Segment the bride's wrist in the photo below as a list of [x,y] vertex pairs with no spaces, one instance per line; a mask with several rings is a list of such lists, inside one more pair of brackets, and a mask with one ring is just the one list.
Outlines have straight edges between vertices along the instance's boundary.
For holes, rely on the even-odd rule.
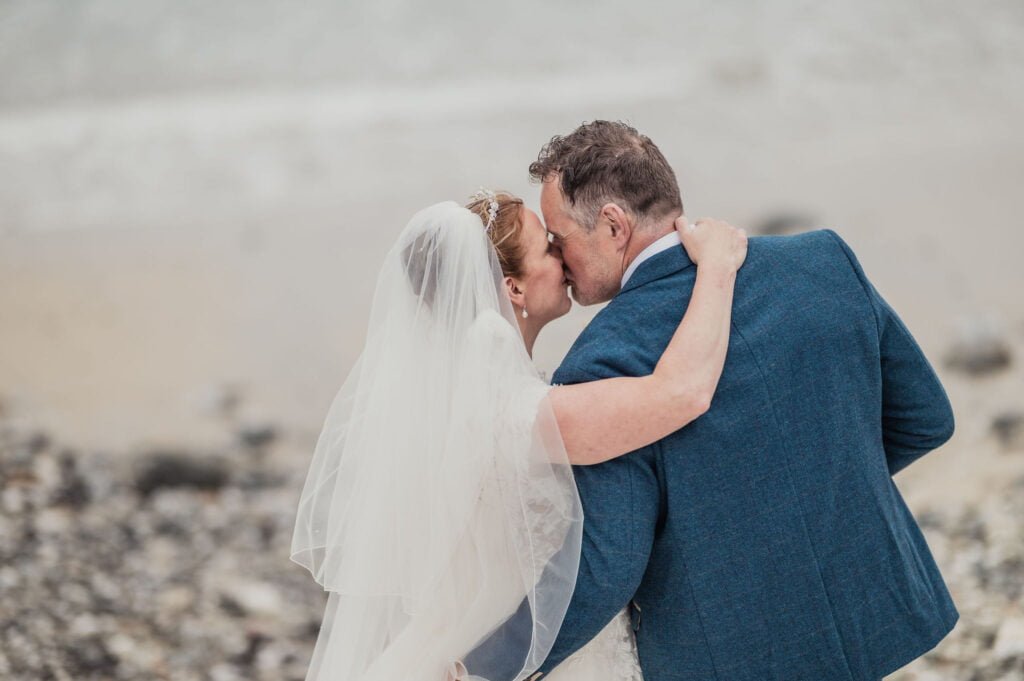
[[722,260],[710,259],[705,259],[697,263],[698,274],[702,274],[713,277],[717,279],[726,279],[735,277],[738,269],[732,262]]

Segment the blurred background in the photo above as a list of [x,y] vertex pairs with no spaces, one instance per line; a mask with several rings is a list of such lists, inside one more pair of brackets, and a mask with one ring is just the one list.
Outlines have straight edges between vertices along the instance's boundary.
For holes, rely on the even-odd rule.
[[[413,212],[438,200],[464,200],[481,185],[512,190],[536,209],[539,192],[525,170],[546,140],[596,118],[626,120],[656,141],[677,171],[688,217],[715,216],[763,235],[831,227],[852,244],[869,276],[914,333],[946,385],[958,417],[955,438],[895,479],[924,528],[962,613],[958,627],[938,648],[891,679],[1024,679],[1024,266],[1024,226],[1018,206],[1024,179],[1024,8],[1018,0],[887,2],[608,2],[424,3],[384,0],[374,3],[154,0],[0,0],[0,595],[0,679],[303,679],[325,596],[288,554],[295,504],[327,408],[360,351],[379,262]],[[577,308],[542,333],[534,358],[549,374],[596,309]]]

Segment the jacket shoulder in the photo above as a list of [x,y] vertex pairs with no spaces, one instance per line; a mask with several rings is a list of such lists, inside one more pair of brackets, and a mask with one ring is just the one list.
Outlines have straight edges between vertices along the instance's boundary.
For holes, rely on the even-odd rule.
[[600,358],[608,353],[609,340],[618,337],[623,322],[614,299],[597,313],[576,339],[552,376],[552,383],[565,385],[591,381],[611,377],[617,374],[601,370]]
[[751,249],[760,252],[774,254],[791,254],[805,257],[810,254],[815,254],[823,256],[835,256],[844,251],[850,251],[849,247],[832,228],[821,228],[814,230],[793,235],[775,236],[751,236],[748,242]]
[[[568,384],[621,376],[638,375],[648,369],[650,337],[666,323],[666,319],[676,319],[692,288],[694,273],[691,267],[638,287],[622,292],[610,301],[591,321],[573,344],[553,377],[555,383]],[[666,295],[666,291],[678,291],[677,295]]]
[[865,279],[864,273],[853,251],[834,229],[823,228],[799,234],[783,236],[757,236],[749,238],[747,259],[740,271],[740,278],[753,276],[761,279],[778,277],[792,284],[817,282],[818,285],[835,286],[840,290],[845,289],[854,282],[862,286]]

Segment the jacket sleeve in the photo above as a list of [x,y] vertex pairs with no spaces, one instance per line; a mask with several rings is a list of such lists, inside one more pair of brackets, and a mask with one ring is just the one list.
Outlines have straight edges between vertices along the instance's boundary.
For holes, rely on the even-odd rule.
[[883,442],[890,474],[894,475],[925,454],[937,448],[950,439],[954,431],[954,415],[947,395],[936,373],[912,335],[896,313],[870,282],[849,246],[833,230],[825,230],[838,242],[859,280],[873,309],[878,330],[882,387],[882,424]]

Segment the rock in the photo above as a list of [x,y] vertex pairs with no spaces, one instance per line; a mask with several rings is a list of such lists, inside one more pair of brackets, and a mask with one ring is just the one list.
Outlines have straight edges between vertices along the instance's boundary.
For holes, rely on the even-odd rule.
[[276,525],[272,520],[265,518],[259,523],[259,534],[262,546],[269,549],[276,534]]
[[755,226],[753,233],[763,235],[779,235],[803,232],[813,229],[817,223],[816,219],[806,214],[794,212],[795,213],[781,212],[764,219]]
[[61,452],[60,461],[60,480],[59,485],[51,495],[50,502],[55,505],[62,505],[74,508],[81,508],[91,501],[91,491],[88,483],[78,470],[77,463],[74,453],[69,450]]
[[242,618],[246,616],[246,611],[235,599],[228,595],[222,594],[219,599],[218,604],[223,611],[232,617],[237,618]]
[[51,492],[57,488],[60,484],[62,477],[61,465],[57,458],[50,456],[36,456],[31,459],[33,481],[41,489],[47,492]]
[[83,613],[70,621],[67,631],[73,636],[77,638],[81,638],[96,635],[101,631],[101,625],[97,617],[91,613]]
[[244,445],[251,448],[258,448],[268,444],[276,440],[278,436],[277,429],[271,425],[249,424],[240,428],[237,435],[240,442]]
[[1012,357],[1011,350],[1006,341],[989,329],[979,326],[970,330],[955,343],[946,356],[945,361],[947,367],[975,376],[982,376],[998,372],[1010,366]]
[[158,604],[160,609],[172,613],[179,614],[185,612],[191,608],[195,601],[195,592],[191,588],[184,586],[175,586],[160,593],[158,597]]
[[1024,449],[1024,412],[1005,412],[994,419],[990,429],[1005,449]]
[[23,436],[13,431],[8,431],[0,441],[0,445],[5,449],[5,455],[0,464],[0,478],[8,484],[13,481],[21,481],[27,483],[33,483],[38,473],[39,460],[46,458],[38,456],[48,445],[48,438],[42,431]]
[[218,490],[228,482],[228,470],[222,461],[208,458],[204,459],[174,451],[158,451],[149,453],[135,476],[134,485],[137,492],[145,498],[157,489],[171,487],[183,487],[208,490]]
[[73,520],[68,512],[59,508],[47,508],[41,510],[36,517],[35,527],[41,533],[45,535],[59,535],[70,530],[73,526]]
[[988,531],[986,520],[975,509],[971,509],[963,515],[952,529],[952,534],[968,540],[974,543],[983,544],[987,543]]
[[934,530],[941,531],[945,530],[947,525],[946,518],[940,513],[933,509],[929,509],[915,513],[919,527],[925,530]]
[[998,563],[990,569],[987,585],[991,593],[1002,595],[1010,602],[1017,601],[1024,593],[1024,558],[1018,557],[1012,557]]
[[145,638],[138,635],[131,636],[121,631],[117,631],[108,635],[105,641],[109,650],[120,658],[122,668],[128,664],[134,665],[138,672],[134,674],[123,674],[122,678],[128,679],[141,678],[149,678],[153,670],[158,667],[164,667],[166,655],[161,648],[161,642]]
[[237,476],[235,484],[240,488],[246,490],[256,490],[282,486],[288,481],[285,475],[264,470],[249,470],[241,473]]
[[231,603],[230,608],[237,608],[245,615],[253,614],[274,616],[280,612],[282,605],[280,594],[272,585],[262,582],[236,577],[229,581],[224,580],[219,588],[222,595],[222,606],[227,602]]
[[249,667],[253,666],[262,647],[272,639],[259,631],[251,631],[247,633],[248,644],[246,650],[232,659],[235,664],[242,667]]
[[1007,658],[1017,656],[1024,656],[1024,617],[1018,616],[1005,620],[1000,627],[993,648],[993,653],[998,657]]
[[9,566],[0,567],[0,590],[5,592],[15,588],[21,583],[21,576],[15,568]]
[[69,672],[73,678],[88,677],[94,675],[102,675],[113,676],[117,668],[119,660],[106,646],[103,640],[97,637],[87,637],[63,646],[63,656]]
[[226,663],[222,663],[214,666],[210,669],[209,678],[213,681],[242,681],[245,677],[236,669],[233,666]]
[[21,487],[9,486],[4,488],[0,494],[0,508],[7,513],[13,515],[18,514],[24,511],[27,503],[25,491]]

